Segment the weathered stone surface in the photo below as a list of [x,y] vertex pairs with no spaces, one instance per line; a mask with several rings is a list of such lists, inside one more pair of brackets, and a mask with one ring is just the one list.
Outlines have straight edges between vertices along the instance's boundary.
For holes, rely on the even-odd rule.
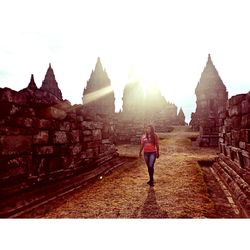
[[27,103],[27,96],[25,95],[21,95],[17,92],[8,88],[0,88],[0,103],[4,102],[11,103],[20,104],[22,105]]
[[71,123],[69,122],[61,122],[60,125],[60,130],[65,131],[70,131],[71,127]]
[[15,136],[0,136],[0,155],[6,155],[25,154],[31,154],[32,150],[32,136],[17,135]]
[[73,112],[72,109],[71,103],[67,100],[64,100],[58,103],[53,106],[54,107],[58,109],[64,110],[65,111],[69,111]]
[[1,103],[0,106],[0,116],[13,115],[19,111],[20,109],[20,108],[12,103]]
[[33,164],[33,170],[32,175],[35,176],[39,176],[43,175],[47,172],[49,171],[46,168],[46,158],[36,157],[35,159],[34,157]]
[[30,117],[34,118],[36,115],[35,110],[34,108],[26,107],[21,107],[19,111],[18,110],[18,115],[21,116],[26,117]]
[[69,133],[69,139],[71,143],[75,143],[80,142],[80,131],[78,130],[73,130],[73,131]]
[[239,144],[239,148],[244,149],[246,149],[246,142],[240,141]]
[[241,126],[242,128],[246,128],[246,129],[250,128],[250,114],[245,114],[247,115],[243,115],[241,121]]
[[44,109],[43,109],[39,111],[39,115],[43,118],[49,119],[53,119],[62,120],[66,118],[67,114],[66,112],[60,109],[53,107],[49,107]]
[[32,161],[32,157],[30,156],[19,156],[12,159],[6,158],[5,160],[4,158],[0,159],[0,179],[3,180],[10,178],[15,177],[19,175],[27,175],[30,169],[31,169]]
[[233,116],[235,117],[231,117],[231,122],[233,130],[234,129],[240,129],[241,127],[242,120],[241,116]]
[[98,146],[100,144],[98,142],[94,141],[89,141],[91,142],[87,142],[86,146],[87,144],[87,148],[94,148]]
[[33,127],[34,126],[40,129],[53,129],[52,122],[52,121],[44,119],[35,119],[33,123]]
[[238,104],[245,100],[246,98],[246,94],[240,94],[236,95],[230,98],[229,102],[229,106],[233,106]]
[[94,140],[93,136],[91,135],[87,135],[83,137],[83,141],[85,142],[89,142]]
[[36,146],[35,149],[35,153],[38,155],[52,155],[57,153],[58,152],[58,148],[55,146]]
[[240,140],[246,142],[246,143],[250,143],[250,129],[241,129],[240,132]]
[[15,120],[15,124],[21,127],[25,127],[29,128],[33,126],[33,120],[32,118],[22,117],[17,117]]
[[78,143],[77,144],[70,146],[70,152],[72,155],[76,155],[80,153],[81,153],[82,149],[82,144]]
[[93,158],[94,156],[94,151],[91,147],[90,149],[87,149],[86,152],[86,157],[89,158]]
[[241,115],[242,111],[242,107],[240,103],[239,105],[235,105],[231,107],[230,107],[229,111],[229,115],[230,117],[234,116],[238,116]]
[[247,143],[246,146],[246,150],[249,154],[250,152],[250,143]]
[[21,132],[20,128],[7,126],[0,125],[0,135],[17,135],[21,134]]
[[60,170],[64,168],[64,158],[62,157],[56,157],[54,158],[47,158],[46,160],[46,164],[49,172],[53,173],[54,172]]
[[243,100],[245,101],[242,101],[241,105],[242,109],[242,113],[243,115],[248,114],[250,113],[250,104],[247,100]]
[[103,139],[102,138],[102,134],[100,129],[96,129],[92,131],[93,135],[93,137],[94,141],[99,140]]
[[84,119],[83,116],[78,116],[76,117],[77,121],[81,122],[85,120]]
[[91,121],[85,121],[81,122],[81,128],[83,129],[87,129],[92,130],[90,129],[95,129],[94,123]]
[[97,129],[101,129],[103,126],[104,125],[100,122],[87,121],[83,121],[82,123],[81,121],[81,125],[82,129],[90,129],[88,130]]
[[102,142],[102,144],[111,144],[111,141],[108,139],[103,139]]
[[49,136],[48,131],[39,131],[39,133],[38,134],[33,136],[33,144],[48,144]]
[[55,133],[54,131],[53,138],[53,143],[58,144],[66,144],[68,141],[66,132],[60,131],[56,131]]
[[81,132],[83,133],[82,134],[85,136],[92,135],[92,131],[90,130],[85,130]]

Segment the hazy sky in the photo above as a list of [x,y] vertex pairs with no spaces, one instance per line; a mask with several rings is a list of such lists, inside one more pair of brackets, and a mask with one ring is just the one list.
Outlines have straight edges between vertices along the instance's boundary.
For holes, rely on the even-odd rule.
[[66,1],[48,0],[0,0],[0,87],[9,87],[16,90],[26,87],[29,82],[30,74],[33,73],[37,84],[40,87],[50,61],[64,98],[69,100],[73,103],[81,103],[82,91],[99,56],[111,80],[117,100],[117,110],[121,105],[121,98],[124,85],[128,80],[128,72],[131,67],[135,68],[143,84],[158,84],[167,100],[175,103],[178,107],[182,106],[188,121],[191,112],[195,110],[195,97],[194,90],[207,60],[207,55],[211,52],[212,59],[222,79],[226,86],[230,96],[250,91],[250,19],[248,1],[237,0],[233,1],[211,0],[147,0],[142,1],[134,0],[72,0]]

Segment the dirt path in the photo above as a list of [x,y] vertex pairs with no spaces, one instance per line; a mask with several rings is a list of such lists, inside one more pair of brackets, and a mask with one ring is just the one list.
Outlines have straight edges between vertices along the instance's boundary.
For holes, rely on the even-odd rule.
[[[199,148],[192,146],[190,138],[196,134],[187,131],[186,127],[176,127],[172,133],[164,134],[160,134],[161,141],[160,146],[161,154],[155,165],[155,186],[151,188],[146,184],[148,178],[146,166],[141,158],[132,163],[115,170],[92,184],[84,187],[76,193],[67,195],[40,208],[36,211],[25,215],[24,217],[61,218],[194,218],[215,217],[215,211],[213,203],[209,198],[202,171],[197,162],[199,160],[204,160],[213,159],[216,155],[216,149]],[[124,145],[119,147],[120,154],[125,155],[138,155],[138,146]]]

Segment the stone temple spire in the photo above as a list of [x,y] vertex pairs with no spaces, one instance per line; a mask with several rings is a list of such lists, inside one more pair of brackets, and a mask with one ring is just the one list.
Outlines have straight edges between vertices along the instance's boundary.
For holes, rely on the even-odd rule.
[[111,85],[111,82],[106,71],[103,67],[100,59],[98,56],[94,71],[92,71],[89,79],[85,88],[84,88],[82,100],[83,100],[83,104],[86,108],[90,109],[94,112],[97,113],[101,113],[114,114],[115,110],[114,102],[115,100],[114,96],[114,92]]
[[177,116],[178,122],[180,125],[185,125],[185,117],[182,107],[181,107]]
[[62,100],[62,95],[61,91],[58,87],[58,84],[55,78],[54,72],[51,66],[51,64],[49,64],[49,67],[46,73],[45,78],[42,84],[41,89],[49,92],[55,95],[58,99]]
[[228,96],[226,88],[219,75],[212,61],[210,54],[209,53],[207,62],[205,67],[203,71],[199,82],[195,90],[196,98],[196,104],[197,104],[195,113],[192,113],[192,118],[191,122],[193,130],[200,130],[200,135],[198,139],[200,146],[218,146],[219,131],[219,127],[220,121],[218,114],[218,110],[225,109]]
[[104,70],[102,64],[100,60],[100,57],[98,57],[97,60],[95,67],[95,71],[100,72]]
[[221,90],[226,90],[226,88],[219,75],[217,70],[214,65],[212,61],[211,56],[212,55],[208,54],[208,59],[205,67],[201,75],[200,80],[197,85],[195,92],[196,94],[201,92],[205,92],[211,88]]
[[34,80],[34,77],[32,73],[30,82],[27,88],[31,90],[35,90],[38,89]]

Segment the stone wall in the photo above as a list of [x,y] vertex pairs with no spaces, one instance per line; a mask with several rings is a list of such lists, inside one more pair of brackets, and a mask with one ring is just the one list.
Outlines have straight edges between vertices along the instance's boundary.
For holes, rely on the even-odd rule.
[[167,124],[166,121],[159,120],[158,123],[151,123],[146,121],[136,120],[137,119],[131,120],[126,119],[122,118],[118,113],[117,116],[115,120],[115,142],[118,144],[139,144],[141,136],[145,133],[145,130],[148,124],[152,124],[154,126],[156,133],[162,132],[166,133],[167,132],[171,132],[173,129],[173,127]]
[[105,116],[91,116],[84,111],[82,105],[73,106],[67,101],[60,101],[57,97],[50,93],[39,89],[32,90],[28,88],[18,92],[12,90],[7,88],[0,89],[0,194],[1,198],[18,191],[23,190],[46,180],[54,180],[80,172],[88,171],[117,156],[118,154],[112,139],[114,136],[114,128],[109,118]]
[[250,92],[247,94],[242,94],[234,96],[227,102],[226,108],[221,108],[219,111],[219,121],[220,125],[219,132],[219,146],[220,154],[214,166],[214,170],[219,174],[228,186],[234,195],[237,201],[241,206],[246,216],[250,216]]
[[199,133],[198,142],[199,146],[204,147],[216,147],[218,146],[219,134],[219,126],[218,115],[216,114],[208,114],[208,116],[200,121]]
[[220,131],[219,136],[219,148],[221,153],[228,157],[242,168],[250,170],[250,92],[247,94],[242,94],[234,96],[228,101],[226,110],[221,109],[219,112]]
[[115,126],[115,142],[118,144],[138,144],[139,146],[141,136],[144,132],[144,123],[139,121],[125,120],[120,120],[116,119]]

